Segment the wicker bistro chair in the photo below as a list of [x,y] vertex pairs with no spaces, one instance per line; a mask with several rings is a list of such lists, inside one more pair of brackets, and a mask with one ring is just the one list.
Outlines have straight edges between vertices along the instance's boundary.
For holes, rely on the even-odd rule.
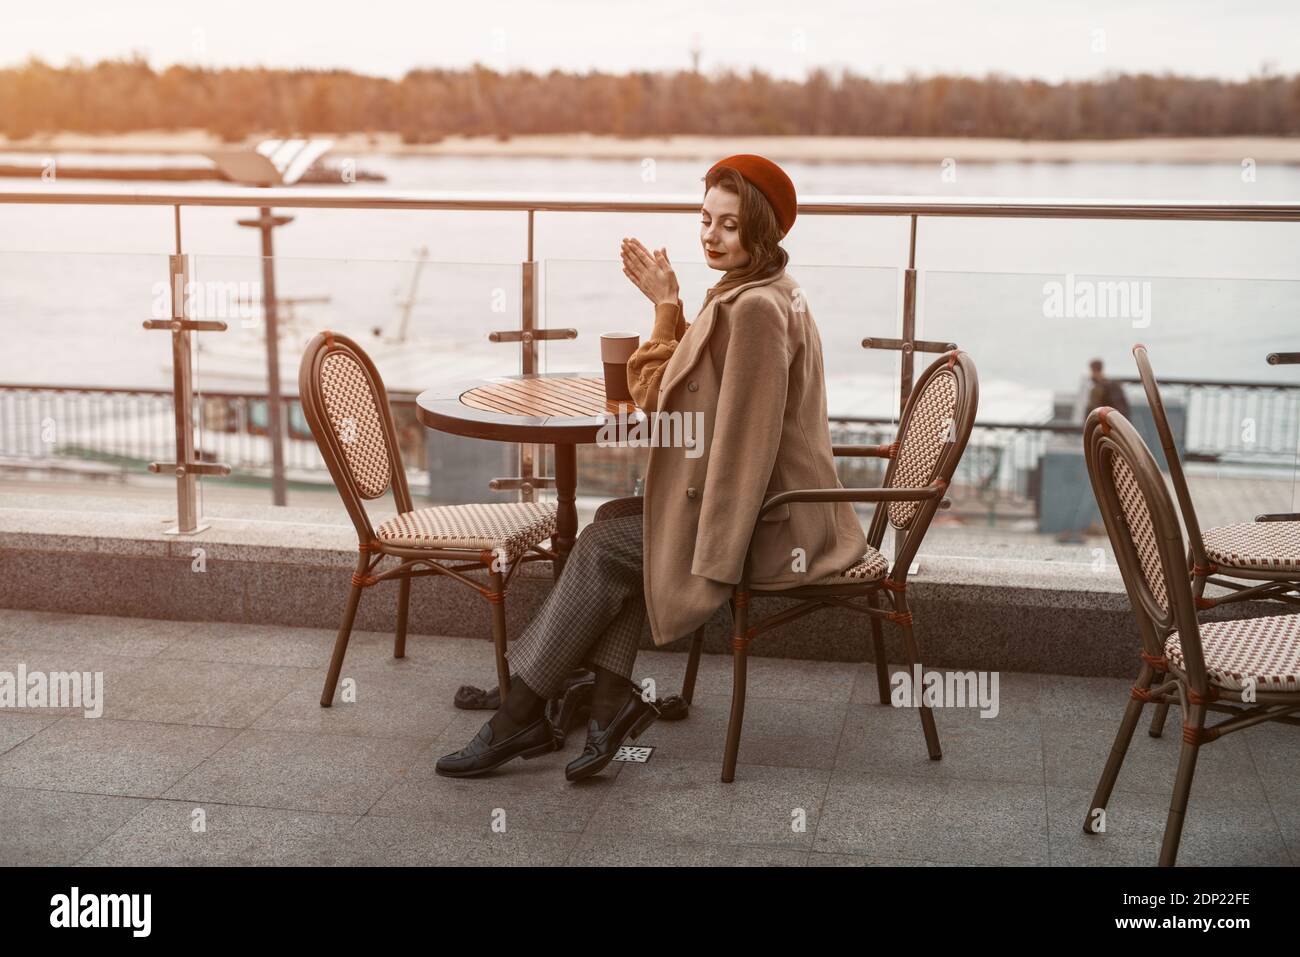
[[[1145,345],[1138,344],[1132,349],[1147,397],[1189,539],[1189,564],[1192,577],[1194,602],[1198,609],[1208,609],[1227,603],[1264,598],[1300,605],[1300,521],[1274,519],[1260,515],[1256,521],[1211,528],[1202,534]],[[1207,583],[1230,589],[1232,593],[1218,598],[1206,598],[1203,593]]]
[[[906,574],[949,484],[971,434],[978,402],[978,382],[974,363],[966,353],[954,350],[942,355],[921,374],[906,403],[895,442],[881,446],[832,446],[836,456],[872,456],[890,459],[880,489],[795,489],[773,495],[761,507],[757,521],[767,512],[787,503],[841,501],[877,503],[868,534],[869,549],[855,564],[840,573],[806,585],[777,590],[750,584],[748,560],[730,599],[733,622],[733,692],[721,781],[733,782],[745,709],[748,646],[755,635],[824,607],[842,607],[870,616],[880,702],[890,701],[889,674],[881,622],[888,621],[900,627],[909,666],[921,665],[906,594]],[[798,600],[797,606],[750,623],[750,601],[764,595]],[[942,758],[932,709],[922,705],[919,713],[930,759]],[[689,703],[697,670],[702,636],[698,631],[693,641],[683,696]],[[904,534],[892,567],[879,549],[890,526]],[[891,610],[880,600],[887,592]]]
[[[524,562],[555,559],[555,554],[539,544],[556,532],[556,506],[544,503],[495,503],[413,508],[385,387],[370,357],[350,337],[324,330],[307,345],[299,370],[300,399],[307,422],[357,531],[359,553],[350,592],[322,694],[321,706],[331,706],[362,592],[382,581],[397,579],[399,590],[394,657],[404,658],[411,578],[429,575],[446,575],[478,591],[490,605],[499,687],[503,701],[510,685],[505,655],[507,643],[504,602],[509,582]],[[381,497],[391,488],[398,514],[373,528],[363,502]],[[464,573],[485,569],[488,582],[486,587]],[[390,556],[398,563],[380,573],[379,567]]]
[[[1256,521],[1215,527],[1202,533],[1146,347],[1139,343],[1132,350],[1152,415],[1189,541],[1188,562],[1192,583],[1193,602],[1198,610],[1246,600],[1269,599],[1300,606],[1300,522],[1259,516]],[[1155,737],[1161,736],[1168,709],[1167,705],[1157,705],[1148,734]],[[1214,598],[1203,596],[1207,583],[1229,589],[1229,594]]]
[[[1085,456],[1091,481],[1140,632],[1142,646],[1140,671],[1084,824],[1085,833],[1096,834],[1144,704],[1179,704],[1183,715],[1183,744],[1159,860],[1161,866],[1174,865],[1199,749],[1229,733],[1269,720],[1300,726],[1300,718],[1290,716],[1300,707],[1300,616],[1282,615],[1209,623],[1198,623],[1193,587],[1185,568],[1185,546],[1173,505],[1154,458],[1131,423],[1115,410],[1104,407],[1092,411],[1084,427]],[[1206,727],[1209,711],[1232,715],[1228,719]]]

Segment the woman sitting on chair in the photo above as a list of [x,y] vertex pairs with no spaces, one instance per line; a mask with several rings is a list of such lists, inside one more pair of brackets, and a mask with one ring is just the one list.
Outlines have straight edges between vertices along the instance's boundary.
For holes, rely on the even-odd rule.
[[[510,650],[512,677],[506,700],[468,746],[437,761],[439,775],[479,775],[515,757],[533,758],[559,746],[544,707],[574,668],[590,661],[596,676],[586,748],[565,770],[570,781],[596,774],[608,764],[628,734],[635,738],[658,714],[630,679],[645,618],[657,647],[690,634],[728,600],[749,557],[749,581],[779,588],[799,586],[846,569],[864,555],[868,542],[851,503],[803,502],[780,506],[756,519],[765,499],[783,490],[838,487],[829,433],[821,340],[802,291],[784,269],[789,257],[779,244],[796,220],[796,195],[792,181],[777,165],[760,156],[742,154],[719,161],[706,173],[700,237],[707,263],[724,274],[710,290],[694,322],[685,322],[674,269],[664,248],[652,253],[634,238],[622,241],[623,272],[656,305],[653,332],[628,361],[628,383],[635,402],[650,418],[659,415],[658,439],[650,448],[643,498],[617,500],[579,535],[561,576],[540,611]],[[665,444],[665,437],[691,436],[685,448]],[[693,432],[669,424],[687,420],[699,427]]]

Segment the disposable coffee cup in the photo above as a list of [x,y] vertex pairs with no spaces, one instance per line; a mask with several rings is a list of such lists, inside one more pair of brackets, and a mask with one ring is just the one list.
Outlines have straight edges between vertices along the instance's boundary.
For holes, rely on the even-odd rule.
[[607,332],[600,337],[606,399],[612,401],[631,401],[632,398],[627,385],[627,362],[640,345],[639,334],[632,332]]

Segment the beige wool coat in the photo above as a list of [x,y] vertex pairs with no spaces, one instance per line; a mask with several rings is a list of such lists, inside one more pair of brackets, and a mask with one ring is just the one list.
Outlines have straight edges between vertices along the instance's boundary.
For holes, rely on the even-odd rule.
[[848,568],[867,551],[867,539],[851,503],[791,503],[768,512],[755,531],[758,510],[765,499],[783,490],[840,487],[831,450],[821,340],[807,302],[793,277],[783,270],[777,276],[746,283],[713,298],[690,324],[685,322],[680,303],[657,305],[653,332],[628,361],[628,382],[634,401],[647,413],[682,413],[700,424],[697,451],[666,444],[671,419],[660,419],[659,442],[651,446],[644,486],[643,585],[654,644],[661,646],[691,633],[729,598],[750,551],[750,582],[789,588],[804,584]]

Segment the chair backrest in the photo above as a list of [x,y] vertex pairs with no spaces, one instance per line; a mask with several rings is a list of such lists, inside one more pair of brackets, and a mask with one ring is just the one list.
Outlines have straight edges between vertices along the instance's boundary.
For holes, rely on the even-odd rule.
[[1201,532],[1171,428],[1166,415],[1158,386],[1145,345],[1137,343],[1132,350],[1154,422],[1188,536],[1195,564],[1202,567],[1209,567]]
[[1089,477],[1142,637],[1144,652],[1155,658],[1164,657],[1164,642],[1171,631],[1178,630],[1188,674],[1194,690],[1204,693],[1207,689],[1192,590],[1185,566],[1185,545],[1171,498],[1154,457],[1133,425],[1121,414],[1108,406],[1092,410],[1084,426],[1084,450]]
[[369,543],[375,537],[363,501],[379,498],[392,488],[398,512],[410,511],[412,506],[386,390],[372,360],[352,338],[327,330],[315,335],[306,348],[299,368],[299,392],[304,415],[363,544]]
[[[978,379],[973,359],[958,349],[943,354],[924,370],[912,389],[900,420],[895,450],[882,482],[885,488],[926,487],[938,481],[947,489],[971,434],[978,405]],[[936,499],[930,502],[888,502],[877,508],[867,536],[871,544],[879,549],[887,525],[907,532],[895,562],[895,569],[908,567],[939,503]]]

